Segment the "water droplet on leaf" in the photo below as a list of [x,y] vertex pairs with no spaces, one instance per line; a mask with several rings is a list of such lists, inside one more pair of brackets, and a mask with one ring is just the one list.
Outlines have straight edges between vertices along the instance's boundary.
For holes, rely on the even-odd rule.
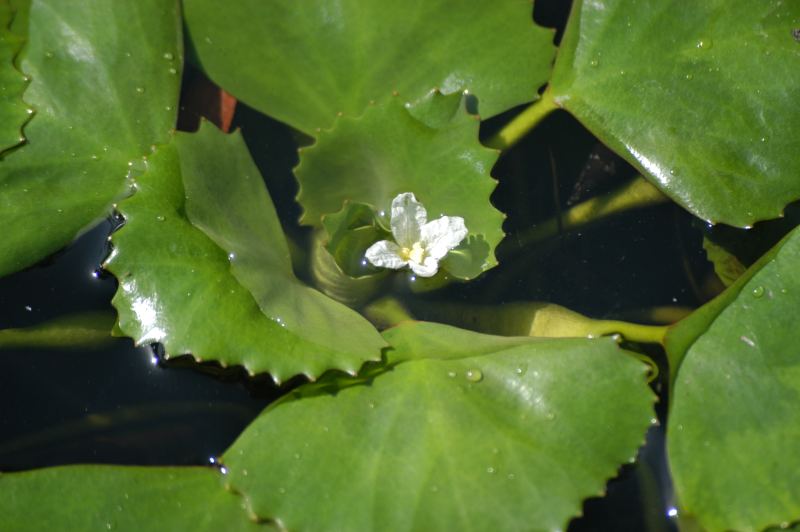
[[470,369],[466,371],[465,376],[468,381],[476,383],[481,381],[483,378],[482,372],[478,369]]

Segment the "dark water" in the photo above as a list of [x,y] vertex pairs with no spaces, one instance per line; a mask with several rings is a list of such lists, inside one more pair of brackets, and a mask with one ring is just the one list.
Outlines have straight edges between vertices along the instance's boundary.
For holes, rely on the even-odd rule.
[[[666,305],[695,307],[714,294],[701,244],[701,234],[691,216],[672,204],[632,212],[536,244],[520,245],[518,236],[571,204],[613,188],[636,173],[631,167],[603,148],[593,136],[565,112],[549,117],[533,134],[503,156],[493,172],[500,183],[491,201],[509,216],[505,228],[509,235],[497,252],[502,265],[471,284],[449,288],[433,297],[496,304],[519,300],[548,300],[596,317],[635,317],[644,309]],[[13,471],[68,463],[167,464],[203,464],[223,451],[269,402],[282,393],[265,378],[247,379],[240,371],[221,371],[212,364],[199,365],[185,359],[160,363],[156,346],[135,347],[129,339],[118,339],[101,348],[72,350],[38,349],[0,350],[0,400],[4,406],[0,415],[0,471]],[[60,253],[31,269],[0,279],[0,327],[26,327],[71,313],[112,310],[110,303],[117,281],[97,271],[108,250],[106,241],[113,223],[106,220]],[[637,464],[623,466],[620,476],[609,483],[607,497],[585,501],[584,516],[571,522],[570,530],[674,530],[674,524],[668,515],[673,503],[664,450],[665,382],[652,384],[662,399],[657,411],[662,426],[652,428]],[[290,129],[240,104],[234,119],[264,175],[286,230],[302,247],[307,241],[308,232],[297,226],[296,184],[291,174],[297,143],[308,142]],[[537,2],[536,19],[543,24],[563,27],[569,2]],[[509,115],[485,123],[481,134],[488,137]],[[656,349],[650,354],[658,360],[663,356]]]

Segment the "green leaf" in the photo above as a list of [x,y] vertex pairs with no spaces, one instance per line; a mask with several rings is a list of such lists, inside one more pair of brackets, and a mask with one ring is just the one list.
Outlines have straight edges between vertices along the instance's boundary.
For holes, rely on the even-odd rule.
[[391,233],[384,228],[373,207],[365,204],[347,202],[341,211],[324,216],[321,223],[325,231],[326,239],[324,246],[344,274],[353,277],[361,277],[378,273],[384,271],[369,264],[364,258],[366,250],[373,244],[379,240],[392,238]]
[[192,354],[198,359],[215,359],[224,365],[241,364],[251,373],[268,371],[277,382],[301,373],[313,379],[332,367],[354,374],[365,360],[378,360],[384,343],[377,331],[361,316],[299,282],[293,275],[287,242],[267,191],[239,133],[227,136],[206,122],[196,134],[177,133],[173,142],[161,148],[150,158],[148,171],[137,180],[137,192],[118,206],[127,223],[111,237],[115,249],[107,265],[121,282],[114,300],[122,330],[139,342],[163,342],[168,355]]
[[472,267],[459,267],[458,273],[475,274],[495,266],[494,248],[503,237],[502,224],[504,216],[491,205],[490,196],[497,183],[488,175],[499,153],[484,147],[478,141],[479,120],[465,111],[462,95],[443,95],[434,91],[414,104],[404,104],[397,96],[371,108],[360,118],[342,117],[333,129],[320,133],[316,144],[301,151],[300,163],[295,172],[302,187],[298,198],[304,209],[301,223],[319,226],[322,216],[339,211],[345,201],[367,203],[378,211],[388,211],[394,196],[411,191],[426,208],[431,219],[444,215],[463,217],[470,235],[482,237],[488,245],[480,249],[467,240],[456,250],[483,251],[469,256]]
[[515,0],[453,2],[440,0],[419,0],[394,3],[377,0],[314,1],[272,0],[240,0],[226,7],[221,17],[219,4],[212,0],[188,0],[183,3],[188,32],[201,65],[213,80],[249,105],[308,134],[331,125],[337,114],[360,115],[372,100],[381,100],[396,90],[409,99],[417,99],[436,87],[449,94],[467,89],[478,96],[481,115],[488,117],[535,98],[537,89],[547,80],[554,52],[552,31],[533,25],[531,2]]
[[800,438],[800,354],[795,347],[800,339],[797,324],[797,310],[800,306],[800,229],[796,229],[718,298],[676,326],[668,338],[667,347],[671,361],[680,361],[673,389],[668,435],[669,456],[677,493],[683,509],[709,530],[752,530],[800,519],[800,455],[797,451]]
[[14,34],[10,28],[15,12],[7,0],[0,0],[0,153],[23,142],[22,127],[28,119],[32,110],[23,102],[22,95],[27,85],[27,81],[24,75],[16,68],[14,61],[24,42],[22,38]]
[[0,499],[0,511],[4,529],[20,532],[50,530],[105,530],[130,531],[153,530],[233,531],[263,529],[249,518],[241,498],[223,489],[219,471],[206,467],[137,467],[88,465],[47,468],[33,471],[0,475],[0,488],[4,496]]
[[29,17],[29,37],[21,67],[32,79],[23,99],[37,112],[25,129],[27,144],[7,155],[0,163],[0,223],[4,237],[0,242],[0,275],[28,266],[60,248],[110,210],[110,204],[127,193],[129,165],[151,152],[151,145],[167,141],[176,117],[182,59],[182,46],[178,2],[159,0],[96,3],[73,0],[32,0]]
[[416,322],[387,331],[386,338],[396,349],[388,351],[389,369],[366,382],[341,380],[307,386],[263,413],[224,455],[231,488],[245,495],[258,516],[273,518],[289,530],[486,530],[561,529],[580,511],[582,499],[602,494],[606,480],[614,475],[620,464],[633,459],[651,421],[653,396],[645,382],[646,367],[620,351],[611,339],[565,339],[542,341],[525,338],[492,337],[441,325]]
[[575,2],[550,85],[555,101],[582,121],[598,137],[633,164],[669,196],[702,219],[739,226],[751,226],[755,221],[778,217],[787,203],[800,198],[800,152],[797,148],[797,125],[800,119],[800,46],[791,32],[800,25],[800,6],[797,2],[733,0],[713,0],[687,5],[680,0],[647,0],[634,3],[619,0],[599,2],[579,1]]

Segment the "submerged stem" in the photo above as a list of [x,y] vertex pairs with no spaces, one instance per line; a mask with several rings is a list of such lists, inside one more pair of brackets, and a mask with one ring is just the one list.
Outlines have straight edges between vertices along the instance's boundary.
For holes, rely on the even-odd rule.
[[364,311],[370,319],[382,327],[386,327],[414,318],[445,323],[485,333],[506,336],[527,336],[557,338],[564,337],[595,337],[619,334],[630,342],[662,344],[669,326],[646,325],[616,320],[596,320],[552,303],[532,302],[507,303],[500,306],[473,305],[412,300],[407,301],[405,306],[391,296],[372,304]]
[[587,225],[613,215],[631,210],[667,202],[669,198],[642,176],[638,176],[618,188],[575,205],[568,210],[533,227],[517,236],[520,247],[539,242],[557,235],[562,231],[571,230]]
[[558,107],[548,87],[539,99],[535,101],[528,107],[513,119],[488,140],[487,146],[504,151],[510,148],[518,142],[546,117],[558,108]]

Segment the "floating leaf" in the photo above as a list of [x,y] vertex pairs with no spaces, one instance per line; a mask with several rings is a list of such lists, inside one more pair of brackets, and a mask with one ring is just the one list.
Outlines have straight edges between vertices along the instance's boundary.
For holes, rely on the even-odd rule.
[[668,436],[670,462],[678,497],[685,512],[693,516],[708,530],[755,530],[800,519],[800,364],[800,353],[795,347],[800,339],[797,323],[797,310],[800,306],[800,229],[796,229],[717,298],[675,327],[668,338],[667,347],[676,377],[674,382]]
[[553,74],[551,89],[557,103],[571,112],[608,145],[632,163],[668,195],[702,219],[740,226],[779,216],[786,204],[800,197],[800,154],[797,130],[800,117],[800,45],[792,34],[800,24],[800,6],[797,2],[733,0],[716,0],[688,5],[679,0],[649,0],[633,3],[620,0],[575,2]]
[[244,494],[259,517],[274,518],[288,530],[484,530],[561,529],[580,511],[582,499],[602,494],[606,480],[614,475],[620,464],[633,459],[651,420],[653,396],[645,382],[646,367],[622,352],[611,339],[563,339],[547,341],[487,336],[441,325],[416,322],[387,331],[386,338],[396,349],[388,351],[389,371],[361,381],[338,379],[301,388],[292,396],[266,410],[224,455],[231,487]]
[[59,249],[96,220],[108,214],[111,203],[127,193],[129,165],[151,151],[151,145],[167,141],[176,116],[182,60],[181,24],[176,1],[148,0],[137,2],[85,2],[74,0],[32,0],[29,17],[29,38],[20,67],[33,79],[23,97],[37,112],[24,131],[29,143],[0,160],[0,227],[4,228],[0,246],[0,275],[18,270]]
[[1,0],[0,6],[0,153],[24,141],[22,134],[22,127],[32,112],[24,102],[22,96],[27,84],[25,76],[14,66],[14,59],[24,43],[23,39],[13,33],[10,28],[15,13],[11,5],[5,0]]
[[0,476],[0,489],[3,493],[0,503],[0,511],[4,529],[20,532],[50,530],[177,530],[216,531],[260,530],[264,528],[249,518],[241,498],[223,489],[219,471],[206,467],[137,467],[88,465],[49,468]]
[[186,0],[184,5],[187,28],[201,65],[214,81],[248,104],[308,134],[331,125],[337,114],[360,115],[372,100],[382,100],[395,90],[415,100],[436,87],[449,94],[467,89],[478,96],[481,115],[487,117],[536,98],[536,89],[546,81],[554,52],[551,32],[532,23],[532,3],[516,0],[454,2],[439,0],[388,3],[380,0],[308,1],[279,0],[267,2],[256,0],[241,0],[225,7],[225,16],[220,16],[220,5],[212,0]]
[[227,136],[206,122],[196,134],[180,133],[150,158],[148,171],[137,180],[137,192],[118,206],[127,224],[112,237],[114,252],[107,265],[120,281],[120,288],[113,301],[120,314],[120,328],[138,342],[162,342],[169,356],[190,353],[199,359],[214,359],[223,364],[241,364],[252,373],[268,371],[277,382],[302,372],[313,379],[332,367],[353,373],[367,360],[378,360],[384,343],[375,329],[357,313],[302,284],[293,276],[287,243],[268,193],[239,133]]
[[332,130],[320,133],[317,144],[302,151],[296,174],[302,188],[298,198],[305,210],[301,222],[310,225],[320,225],[321,216],[339,211],[345,201],[365,203],[380,211],[388,210],[393,199],[400,193],[412,192],[426,208],[431,220],[443,215],[464,217],[470,235],[481,236],[487,244],[479,256],[471,253],[478,249],[467,240],[456,251],[467,248],[473,267],[459,267],[459,273],[479,273],[495,265],[494,248],[503,237],[502,224],[504,216],[492,207],[489,198],[496,185],[489,173],[499,153],[484,147],[478,141],[479,120],[465,112],[462,95],[445,95],[433,92],[413,105],[405,105],[396,97],[369,108],[362,118],[342,117]]

